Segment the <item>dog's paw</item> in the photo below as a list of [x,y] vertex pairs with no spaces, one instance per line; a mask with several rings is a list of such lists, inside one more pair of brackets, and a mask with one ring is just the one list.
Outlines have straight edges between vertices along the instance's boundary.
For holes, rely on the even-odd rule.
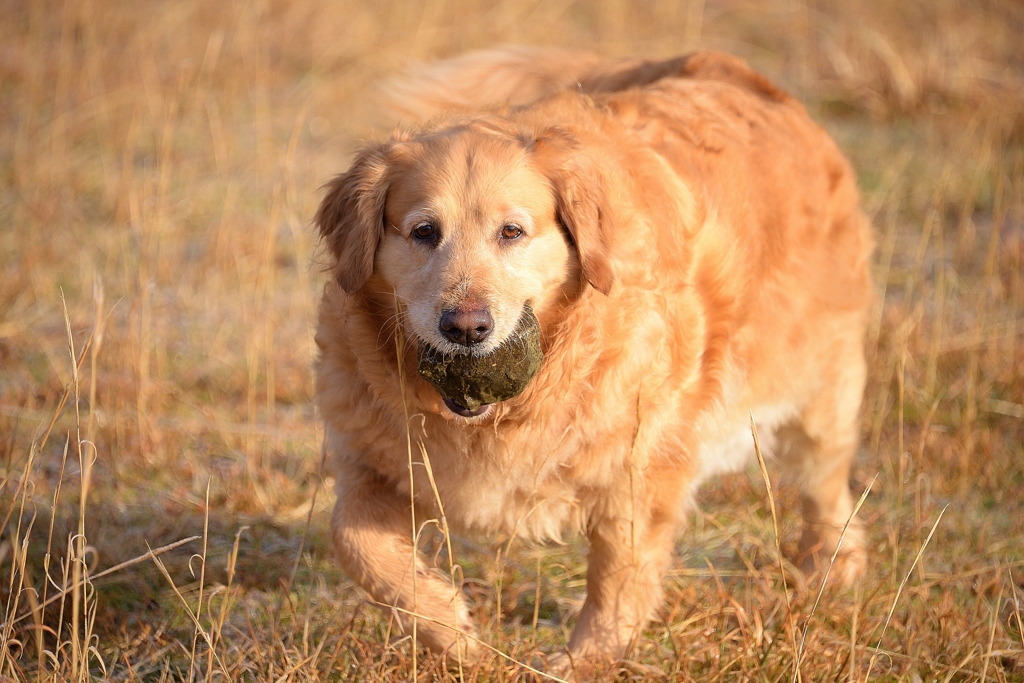
[[444,660],[444,666],[452,673],[464,672],[478,665],[484,653],[484,649],[476,639],[476,634],[474,629],[473,631],[462,631],[458,637],[452,641],[442,653]]
[[[613,680],[618,669],[615,662],[608,656],[591,656],[573,655],[566,651],[562,651],[548,656],[544,670],[549,676],[572,683],[596,683],[600,681]],[[536,677],[538,681],[552,679]]]
[[[841,529],[822,525],[806,525],[803,530],[799,548],[798,560],[802,571],[807,575],[823,578],[827,571],[830,583],[834,581],[846,586],[852,585],[865,571],[867,556],[864,543],[864,532],[862,526],[855,520],[843,534]],[[841,540],[841,545],[833,563],[832,557]]]
[[545,671],[550,675],[572,683],[583,683],[587,681],[593,680],[592,673],[582,660],[576,661],[568,652],[564,651],[549,656]]
[[[483,654],[483,647],[480,643],[474,621],[463,601],[459,599],[453,614],[449,611],[439,611],[435,617],[416,619],[416,638],[418,644],[435,653],[443,655],[449,668],[457,668],[459,664],[468,665],[475,664]],[[404,614],[400,624],[405,635],[411,635],[413,618]]]

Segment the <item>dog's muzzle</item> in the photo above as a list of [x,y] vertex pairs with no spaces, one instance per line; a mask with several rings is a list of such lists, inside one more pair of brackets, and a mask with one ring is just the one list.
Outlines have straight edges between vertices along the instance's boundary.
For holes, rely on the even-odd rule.
[[418,373],[433,385],[451,411],[464,417],[474,417],[483,413],[488,405],[509,399],[521,394],[539,370],[543,359],[538,322],[527,303],[513,333],[491,353],[481,356],[469,353],[445,354],[427,344],[420,344],[418,360]]

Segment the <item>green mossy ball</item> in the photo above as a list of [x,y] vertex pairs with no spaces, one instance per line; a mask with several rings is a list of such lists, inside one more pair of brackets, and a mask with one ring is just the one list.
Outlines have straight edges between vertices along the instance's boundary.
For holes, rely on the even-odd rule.
[[488,355],[476,356],[466,353],[447,357],[434,348],[424,344],[419,347],[418,373],[434,386],[441,396],[452,400],[470,410],[475,410],[482,405],[500,402],[519,395],[538,371],[543,359],[538,322],[530,307],[526,306],[516,329],[503,344]]

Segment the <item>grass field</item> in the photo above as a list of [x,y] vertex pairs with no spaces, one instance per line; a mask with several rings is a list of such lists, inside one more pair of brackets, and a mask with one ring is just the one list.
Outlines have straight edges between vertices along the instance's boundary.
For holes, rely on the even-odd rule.
[[[818,589],[776,558],[798,541],[794,495],[780,488],[781,528],[777,546],[765,484],[756,468],[702,489],[666,584],[668,600],[618,675],[635,681],[1024,681],[1024,3],[1006,1],[664,0],[518,0],[170,2],[0,0],[0,603],[0,680],[412,680],[449,680],[437,660],[410,647],[334,566],[328,532],[331,486],[320,474],[320,430],[311,404],[314,313],[323,277],[310,224],[322,185],[366,138],[387,133],[372,117],[371,85],[403,64],[499,43],[555,44],[619,55],[666,56],[705,46],[735,52],[799,96],[852,158],[877,235],[876,278],[880,299],[868,340],[871,369],[855,485],[858,494],[874,481],[860,514],[869,530],[871,560],[866,578],[852,590]],[[563,643],[583,596],[584,548],[456,540],[455,550],[492,656],[464,672],[466,680],[505,681]]]

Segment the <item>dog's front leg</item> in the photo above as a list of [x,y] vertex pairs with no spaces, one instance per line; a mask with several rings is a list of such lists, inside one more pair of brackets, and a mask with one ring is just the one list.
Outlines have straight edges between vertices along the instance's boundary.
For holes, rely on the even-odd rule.
[[568,645],[568,655],[555,664],[566,673],[573,668],[583,677],[593,664],[607,663],[622,658],[662,600],[661,577],[671,558],[673,542],[682,506],[677,493],[682,490],[681,481],[678,485],[663,480],[650,488],[638,482],[630,490],[611,493],[607,505],[591,521],[589,532],[590,550],[587,577],[587,596]]
[[390,482],[356,464],[342,462],[336,470],[337,498],[332,519],[333,538],[337,554],[344,570],[383,608],[394,607],[403,628],[411,635],[414,618],[418,642],[437,652],[447,652],[449,657],[474,658],[478,652],[478,644],[473,638],[475,631],[461,592],[450,580],[425,564],[419,552],[413,548],[409,500],[398,493]]

